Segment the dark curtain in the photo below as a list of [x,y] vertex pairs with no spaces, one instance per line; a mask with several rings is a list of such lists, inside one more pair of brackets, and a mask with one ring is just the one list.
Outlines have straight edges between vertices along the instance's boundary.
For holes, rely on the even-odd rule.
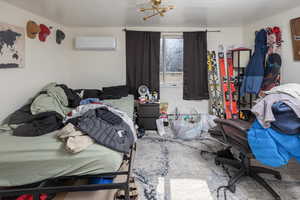
[[138,94],[137,90],[140,85],[146,85],[152,91],[157,91],[159,95],[160,82],[159,77],[160,67],[160,32],[150,32],[130,31],[126,31],[126,58],[127,86],[129,89],[130,94],[134,94],[136,99],[138,98]]
[[183,100],[198,100],[209,99],[208,86],[208,82],[207,59],[207,32],[186,32],[183,34],[184,42],[184,73]]

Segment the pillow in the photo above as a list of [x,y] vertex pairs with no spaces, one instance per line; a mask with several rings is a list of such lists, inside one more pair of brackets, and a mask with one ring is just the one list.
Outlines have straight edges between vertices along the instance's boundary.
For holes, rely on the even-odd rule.
[[120,99],[123,97],[119,95],[112,95],[106,94],[102,94],[101,96],[101,100],[107,100]]
[[84,99],[91,98],[100,98],[103,92],[101,90],[95,89],[86,89],[85,88],[83,97]]
[[[98,98],[100,99],[102,94],[104,93],[100,90],[96,89],[79,89],[81,90],[76,90],[76,92],[81,94],[80,97],[82,94],[82,99],[93,98]],[[83,95],[82,93],[83,90]]]
[[125,86],[115,86],[111,87],[105,87],[103,88],[103,92],[104,96],[118,97],[122,98],[120,97],[127,97],[129,93],[129,89]]
[[83,99],[84,91],[83,89],[78,89],[73,91],[81,98],[82,99]]

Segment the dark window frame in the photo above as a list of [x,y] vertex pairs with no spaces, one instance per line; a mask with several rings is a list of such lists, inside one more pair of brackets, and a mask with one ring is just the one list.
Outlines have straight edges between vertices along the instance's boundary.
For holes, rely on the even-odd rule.
[[[183,84],[183,69],[182,72],[167,72],[166,61],[165,62],[166,58],[166,40],[169,39],[181,39],[183,44],[183,33],[177,32],[179,33],[170,34],[166,33],[161,35],[161,48],[160,57],[161,55],[160,64],[160,77],[162,77],[160,81],[160,85],[163,86],[169,86],[178,87]],[[166,74],[169,73],[180,73],[182,76],[182,80],[176,83],[174,82],[168,82],[166,79]],[[163,71],[162,72],[161,67],[163,67]],[[183,51],[183,45],[182,47],[182,53]],[[183,62],[182,65],[183,67]],[[183,58],[182,59],[183,61]]]

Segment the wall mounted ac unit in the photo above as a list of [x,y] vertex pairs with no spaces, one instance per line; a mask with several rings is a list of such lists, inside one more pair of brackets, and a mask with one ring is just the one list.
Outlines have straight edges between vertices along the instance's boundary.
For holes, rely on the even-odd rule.
[[78,50],[90,50],[99,51],[112,50],[116,50],[117,45],[116,38],[112,37],[104,36],[87,36],[85,37],[76,37],[75,40],[75,49]]

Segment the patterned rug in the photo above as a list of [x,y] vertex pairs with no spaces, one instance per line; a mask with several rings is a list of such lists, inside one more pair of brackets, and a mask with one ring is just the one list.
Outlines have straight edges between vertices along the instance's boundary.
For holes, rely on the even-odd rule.
[[[220,190],[219,195],[217,193],[217,188],[226,185],[229,179],[229,175],[235,172],[233,169],[219,167],[214,164],[214,156],[210,154],[201,155],[199,150],[215,151],[222,148],[221,144],[215,142],[198,140],[194,141],[186,142],[178,140],[167,141],[163,139],[158,139],[156,132],[147,132],[146,136],[138,141],[137,148],[137,153],[134,165],[133,172],[135,178],[138,186],[140,196],[139,200],[211,200],[221,200],[225,199],[230,200],[273,200],[272,196],[259,185],[249,178],[244,178],[237,186],[235,195],[228,191]],[[270,177],[263,176],[270,184],[281,196],[283,200],[296,200],[300,199],[300,165],[293,162],[292,166],[284,167],[278,171],[282,171],[283,181],[278,181]]]

